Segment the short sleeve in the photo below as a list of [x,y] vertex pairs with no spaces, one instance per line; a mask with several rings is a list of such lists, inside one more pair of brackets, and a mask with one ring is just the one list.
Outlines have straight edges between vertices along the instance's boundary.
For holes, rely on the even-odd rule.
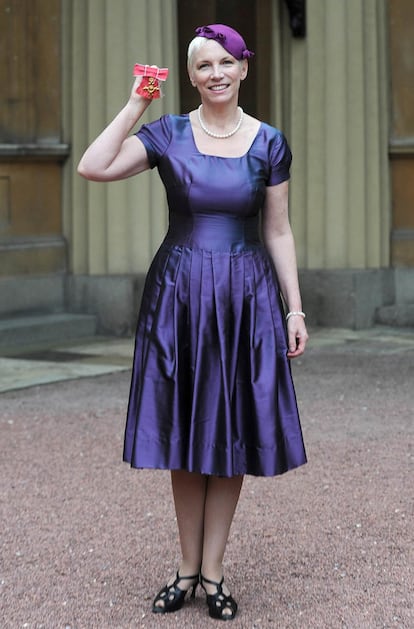
[[158,165],[160,159],[166,151],[171,141],[171,134],[172,136],[170,116],[166,115],[159,119],[147,124],[142,125],[141,127],[135,135],[142,141],[146,149],[151,169]]
[[276,130],[275,136],[270,145],[269,158],[269,177],[267,183],[268,186],[276,185],[290,179],[290,167],[292,159],[292,155],[289,146],[285,137],[279,130]]

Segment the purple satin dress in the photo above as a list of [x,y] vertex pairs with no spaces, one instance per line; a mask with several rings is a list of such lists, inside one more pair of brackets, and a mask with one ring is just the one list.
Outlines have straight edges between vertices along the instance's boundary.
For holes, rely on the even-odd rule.
[[157,166],[167,194],[169,209],[169,228],[148,272],[138,320],[132,378],[124,443],[124,460],[136,468],[178,469],[227,477],[243,474],[266,476],[276,475],[304,464],[306,459],[287,349],[285,321],[276,275],[269,255],[259,240],[258,222],[267,187],[288,179],[291,155],[284,136],[277,129],[262,123],[249,151],[241,158],[223,158],[200,153],[195,144],[188,115],[176,116],[168,115],[148,125],[143,125],[137,135],[146,147],[151,167]]

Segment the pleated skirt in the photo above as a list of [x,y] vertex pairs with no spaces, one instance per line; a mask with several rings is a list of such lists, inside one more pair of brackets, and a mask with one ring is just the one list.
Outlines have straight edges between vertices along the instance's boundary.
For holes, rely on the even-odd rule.
[[124,460],[136,468],[178,469],[226,477],[244,474],[263,476],[277,475],[306,463],[306,458],[290,364],[286,356],[287,342],[284,315],[276,276],[270,257],[258,238],[257,217],[244,218],[216,215],[197,215],[189,217],[173,217],[166,237],[155,257],[147,275],[138,321],[124,444]]

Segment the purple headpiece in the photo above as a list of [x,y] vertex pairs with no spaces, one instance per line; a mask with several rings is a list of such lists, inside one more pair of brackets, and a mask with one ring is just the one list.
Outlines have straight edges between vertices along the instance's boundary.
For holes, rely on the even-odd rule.
[[254,52],[248,50],[245,42],[242,36],[237,31],[230,27],[222,24],[213,24],[206,26],[198,27],[195,32],[196,32],[197,36],[215,40],[234,57],[239,60],[250,58],[254,55]]

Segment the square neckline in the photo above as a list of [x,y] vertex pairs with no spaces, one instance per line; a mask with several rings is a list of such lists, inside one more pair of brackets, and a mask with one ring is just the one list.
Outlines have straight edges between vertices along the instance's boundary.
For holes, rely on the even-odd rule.
[[247,156],[251,150],[257,139],[261,131],[263,126],[263,122],[259,120],[259,126],[256,133],[253,138],[248,148],[242,155],[236,156],[222,156],[214,154],[207,153],[200,151],[195,140],[193,129],[189,113],[185,114],[190,130],[191,139],[194,147],[198,154],[203,156],[212,157],[220,159],[240,159]]

